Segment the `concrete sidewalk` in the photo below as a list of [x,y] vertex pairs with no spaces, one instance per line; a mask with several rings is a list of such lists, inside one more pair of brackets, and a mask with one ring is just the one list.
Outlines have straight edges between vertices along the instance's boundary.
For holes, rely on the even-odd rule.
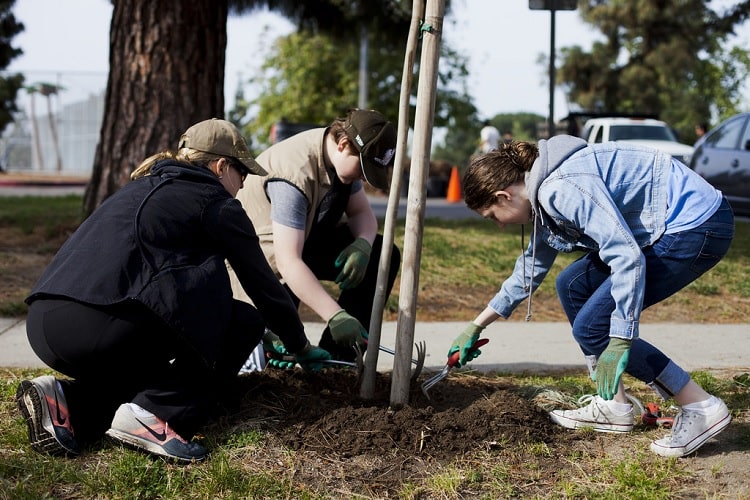
[[[500,320],[489,326],[481,336],[490,339],[490,343],[482,348],[482,355],[470,364],[472,368],[483,371],[520,372],[545,372],[571,368],[583,368],[583,357],[572,337],[567,323],[524,322]],[[641,336],[662,350],[678,364],[688,371],[703,369],[734,369],[739,373],[750,372],[750,324],[737,324],[727,325],[655,323],[641,325]],[[21,319],[0,318],[0,367],[21,367],[28,368],[45,367],[31,349],[26,338],[25,321]],[[425,369],[431,371],[441,369],[446,361],[446,353],[455,337],[465,328],[467,322],[418,322],[415,328],[414,342],[424,341],[426,345]],[[391,348],[395,347],[396,322],[384,322],[381,334],[381,345]],[[378,371],[392,371],[394,357],[384,352],[378,352]],[[306,323],[306,330],[311,342],[316,343],[324,327],[324,323]]]

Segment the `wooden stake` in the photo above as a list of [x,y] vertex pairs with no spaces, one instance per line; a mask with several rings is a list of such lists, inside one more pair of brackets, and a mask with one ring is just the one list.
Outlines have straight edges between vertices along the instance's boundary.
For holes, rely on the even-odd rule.
[[410,96],[412,84],[414,62],[420,31],[420,24],[424,11],[424,0],[413,0],[411,23],[406,48],[402,79],[398,124],[396,153],[385,219],[382,248],[379,264],[377,282],[368,334],[369,334],[367,353],[360,391],[360,396],[364,399],[372,399],[374,396],[383,314],[391,255],[391,249],[394,241],[395,225],[397,219],[404,162],[406,155],[408,133],[410,125]]
[[425,19],[421,29],[422,37],[422,56],[420,60],[420,73],[418,87],[407,208],[399,305],[394,365],[390,398],[391,407],[398,408],[408,404],[411,363],[411,355],[414,336],[421,248],[424,222],[426,191],[426,181],[428,176],[438,70],[445,4],[445,0],[426,0]]

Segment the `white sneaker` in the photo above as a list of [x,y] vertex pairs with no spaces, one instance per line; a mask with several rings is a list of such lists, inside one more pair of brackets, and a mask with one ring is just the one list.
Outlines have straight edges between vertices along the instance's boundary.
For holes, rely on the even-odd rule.
[[552,421],[568,429],[590,428],[599,432],[609,432],[622,433],[632,431],[634,423],[634,413],[631,405],[630,411],[623,414],[619,414],[612,410],[608,401],[596,395],[587,395],[579,399],[579,404],[590,403],[576,410],[554,410],[549,413]]
[[717,402],[713,407],[703,410],[706,414],[701,413],[697,410],[681,409],[675,419],[670,435],[651,443],[650,448],[656,454],[667,457],[682,457],[690,454],[695,451],[707,441],[718,434],[729,425],[731,418],[729,411],[724,402],[717,398]]

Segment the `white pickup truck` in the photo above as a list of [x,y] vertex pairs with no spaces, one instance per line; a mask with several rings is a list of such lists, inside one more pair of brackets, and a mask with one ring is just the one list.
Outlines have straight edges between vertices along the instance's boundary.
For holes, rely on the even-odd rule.
[[693,153],[694,147],[679,142],[671,128],[664,122],[656,119],[644,119],[628,117],[601,117],[588,119],[585,123],[581,137],[589,143],[598,143],[610,141],[624,141],[654,148],[669,154],[686,165],[689,165]]

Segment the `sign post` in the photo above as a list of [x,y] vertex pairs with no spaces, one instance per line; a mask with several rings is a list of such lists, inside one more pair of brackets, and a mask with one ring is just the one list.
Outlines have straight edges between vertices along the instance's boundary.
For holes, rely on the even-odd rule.
[[550,56],[549,57],[549,103],[548,126],[548,138],[550,138],[555,134],[554,115],[554,94],[556,73],[555,68],[555,14],[557,10],[577,10],[577,0],[529,0],[529,10],[549,10],[551,14]]

